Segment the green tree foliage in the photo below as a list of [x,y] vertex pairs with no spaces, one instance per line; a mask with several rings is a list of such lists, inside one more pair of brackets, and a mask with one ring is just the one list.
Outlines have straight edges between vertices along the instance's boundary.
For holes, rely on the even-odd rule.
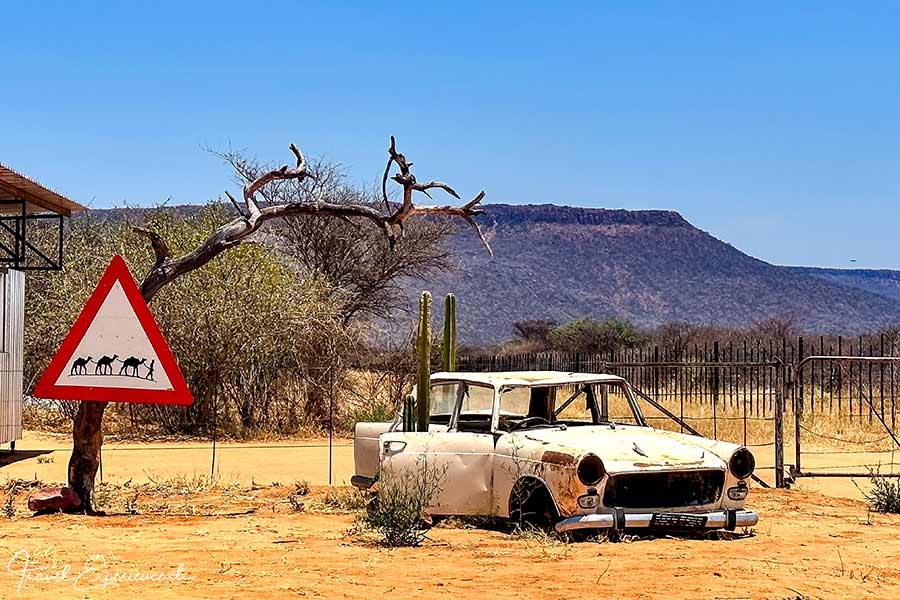
[[[265,244],[243,244],[216,258],[209,264],[165,287],[150,306],[196,398],[192,407],[114,405],[111,416],[134,426],[174,433],[199,433],[208,427],[215,409],[220,427],[242,436],[261,429],[288,433],[324,422],[328,407],[306,399],[321,396],[308,393],[309,381],[322,381],[320,371],[339,363],[322,358],[343,355],[354,343],[353,330],[343,326],[331,300],[331,289],[320,277],[301,278]],[[26,386],[34,384],[77,316],[113,254],[122,254],[138,282],[151,265],[153,257],[146,240],[131,233],[131,225],[142,225],[159,232],[175,253],[190,250],[203,241],[215,227],[230,216],[221,204],[211,204],[188,215],[166,208],[149,211],[132,211],[102,221],[88,216],[71,220],[66,237],[67,264],[62,273],[28,274],[26,300]],[[62,411],[73,415],[75,403],[60,403]]]
[[630,321],[614,318],[610,318],[599,322],[591,318],[583,318],[568,322],[556,328],[550,333],[549,340],[552,348],[559,351],[577,353],[606,353],[623,348],[629,348],[639,345],[643,338],[641,333]]
[[554,329],[558,327],[557,321],[546,319],[532,319],[513,322],[513,331],[515,338],[527,342],[532,342],[542,344],[547,344]]

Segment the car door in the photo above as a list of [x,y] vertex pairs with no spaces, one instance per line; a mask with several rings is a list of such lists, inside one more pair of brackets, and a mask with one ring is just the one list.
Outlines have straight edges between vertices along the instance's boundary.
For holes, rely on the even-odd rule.
[[494,400],[494,388],[465,385],[462,381],[432,385],[433,395],[432,412],[438,420],[443,420],[448,406],[448,396],[455,397],[450,427],[432,424],[428,432],[389,432],[381,436],[382,445],[380,450],[382,486],[389,481],[433,491],[429,506],[430,514],[489,514],[491,510],[492,467],[494,442],[490,429]]

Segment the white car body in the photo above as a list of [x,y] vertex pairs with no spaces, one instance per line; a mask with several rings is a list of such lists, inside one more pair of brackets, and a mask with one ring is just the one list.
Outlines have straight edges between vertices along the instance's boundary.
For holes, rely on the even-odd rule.
[[[419,468],[423,457],[445,477],[428,510],[431,515],[488,515],[505,518],[520,517],[527,512],[522,503],[538,488],[557,530],[656,527],[666,529],[733,529],[757,524],[757,515],[744,507],[753,460],[749,451],[735,444],[648,427],[626,380],[613,375],[554,372],[510,372],[502,373],[436,373],[431,376],[432,390],[456,390],[457,399],[449,413],[433,412],[428,432],[404,432],[400,415],[391,423],[358,423],[355,430],[355,486],[367,489],[377,487],[378,478]],[[612,422],[610,400],[612,392],[633,412],[634,424]],[[563,419],[570,412],[575,398],[582,422]],[[517,401],[522,408],[527,399],[529,409],[510,412],[507,407]],[[481,408],[465,409],[476,395],[482,402]],[[562,389],[573,394],[564,402],[559,394]],[[729,463],[734,456],[739,474],[733,473]],[[593,456],[603,461],[600,469]]]

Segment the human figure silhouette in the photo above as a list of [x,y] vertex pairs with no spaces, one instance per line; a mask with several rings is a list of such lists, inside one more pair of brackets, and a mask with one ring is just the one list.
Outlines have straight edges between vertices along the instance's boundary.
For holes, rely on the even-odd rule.
[[148,380],[153,380],[154,378],[155,363],[155,359],[152,359],[150,364],[148,368],[148,372],[145,378]]

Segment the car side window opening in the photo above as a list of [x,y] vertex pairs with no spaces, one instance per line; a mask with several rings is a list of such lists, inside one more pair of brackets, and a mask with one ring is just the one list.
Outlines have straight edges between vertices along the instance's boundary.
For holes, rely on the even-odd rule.
[[461,382],[432,385],[431,414],[430,423],[436,423],[447,424],[451,430],[457,430],[463,432],[490,432],[493,410],[494,389],[490,387]]
[[512,386],[501,389],[499,410],[498,427],[499,431],[509,431],[515,428],[524,421],[528,420],[528,424],[541,425],[547,425],[553,420],[553,405],[557,396],[557,388],[551,387]]
[[460,388],[462,384],[458,382],[446,382],[448,383],[431,384],[431,391],[430,414],[429,423],[448,425],[450,422]]

